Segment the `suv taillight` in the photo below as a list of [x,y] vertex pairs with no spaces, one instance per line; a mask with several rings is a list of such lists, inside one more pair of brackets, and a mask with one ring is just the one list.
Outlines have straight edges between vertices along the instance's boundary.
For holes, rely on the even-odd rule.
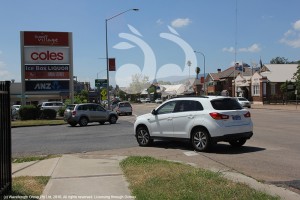
[[72,111],[72,115],[75,116],[76,115],[76,111]]
[[248,112],[244,114],[245,119],[246,118],[250,118],[251,116],[250,112],[248,110]]
[[216,120],[218,120],[229,119],[229,115],[226,115],[215,112],[211,113],[209,113],[212,118]]

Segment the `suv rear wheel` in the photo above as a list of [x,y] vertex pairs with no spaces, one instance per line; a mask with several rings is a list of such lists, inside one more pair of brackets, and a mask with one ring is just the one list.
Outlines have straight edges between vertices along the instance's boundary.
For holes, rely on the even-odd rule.
[[109,119],[110,124],[115,124],[117,121],[117,117],[114,115],[112,115]]
[[87,126],[88,122],[88,119],[86,117],[82,117],[81,119],[80,117],[79,124],[81,126]]
[[192,145],[196,151],[207,151],[211,145],[210,137],[208,133],[205,129],[197,128],[192,133],[191,137],[191,141]]

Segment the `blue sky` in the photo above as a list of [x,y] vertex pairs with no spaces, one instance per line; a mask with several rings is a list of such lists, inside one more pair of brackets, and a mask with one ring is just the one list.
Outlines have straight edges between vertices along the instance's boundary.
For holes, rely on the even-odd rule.
[[[300,0],[237,0],[237,13],[236,9],[236,0],[139,0],[53,0],[49,1],[39,0],[0,0],[0,80],[7,80],[14,79],[19,82],[21,78],[20,37],[20,31],[48,31],[73,32],[73,51],[74,75],[80,81],[90,81],[93,87],[95,78],[106,78],[105,47],[105,20],[119,13],[132,8],[139,8],[138,12],[130,11],[108,21],[108,45],[109,57],[116,57],[117,72],[110,72],[110,83],[116,82],[123,86],[129,83],[133,74],[142,73],[146,76],[159,78],[174,75],[195,76],[195,66],[199,66],[203,74],[203,55],[187,53],[191,50],[201,51],[206,57],[206,72],[216,72],[218,68],[225,69],[229,67],[236,61],[250,64],[259,62],[260,56],[263,63],[269,63],[271,59],[278,56],[286,58],[290,61],[300,60],[300,17],[299,12]],[[137,44],[137,40],[141,41],[149,47],[149,51]],[[124,38],[126,34],[138,39],[131,40]],[[192,64],[188,68],[186,61],[192,59]],[[169,36],[176,39],[164,38],[162,33]],[[184,42],[187,46],[179,45],[178,40]],[[150,61],[146,65],[146,60]]]

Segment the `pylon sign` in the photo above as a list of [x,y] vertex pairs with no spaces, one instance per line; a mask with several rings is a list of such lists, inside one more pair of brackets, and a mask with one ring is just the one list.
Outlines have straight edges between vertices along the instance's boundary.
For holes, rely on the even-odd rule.
[[107,87],[107,79],[95,79],[95,86],[98,87]]

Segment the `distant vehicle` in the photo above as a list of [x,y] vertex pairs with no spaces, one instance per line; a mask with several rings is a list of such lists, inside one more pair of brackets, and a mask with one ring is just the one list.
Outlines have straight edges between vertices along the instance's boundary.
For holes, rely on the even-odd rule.
[[41,109],[41,110],[48,109],[52,109],[56,111],[60,110],[59,109],[64,107],[65,106],[64,103],[56,101],[52,101],[50,102],[44,102],[38,105],[37,107]]
[[64,120],[72,126],[76,126],[78,124],[81,126],[86,126],[91,122],[99,122],[100,124],[104,124],[105,122],[109,122],[110,124],[114,124],[118,121],[118,116],[116,112],[107,110],[100,105],[99,104],[91,103],[85,103],[81,104],[73,104],[67,105],[66,109],[64,113]]
[[227,142],[234,147],[239,147],[245,144],[247,140],[251,138],[253,134],[253,125],[250,112],[242,107],[233,97],[210,96],[208,97],[186,97],[170,99],[159,106],[150,113],[144,115],[138,116],[134,124],[134,133],[137,141],[140,146],[149,146],[155,139],[162,140],[173,140],[173,139],[190,142],[196,151],[206,151],[212,146],[218,142],[224,141]]
[[11,106],[11,117],[14,121],[15,120],[20,118],[19,114],[19,110],[21,106],[22,105],[15,105]]
[[150,98],[147,98],[139,100],[143,103],[150,103],[151,102]]
[[126,101],[127,102],[118,102],[116,106],[115,106],[113,110],[117,112],[118,115],[124,114],[127,115],[132,115],[132,107],[130,103]]
[[158,98],[155,100],[155,103],[159,103],[158,104],[163,102],[162,99]]
[[242,107],[246,107],[251,108],[251,104],[246,98],[242,97],[235,97],[236,100],[240,103]]

